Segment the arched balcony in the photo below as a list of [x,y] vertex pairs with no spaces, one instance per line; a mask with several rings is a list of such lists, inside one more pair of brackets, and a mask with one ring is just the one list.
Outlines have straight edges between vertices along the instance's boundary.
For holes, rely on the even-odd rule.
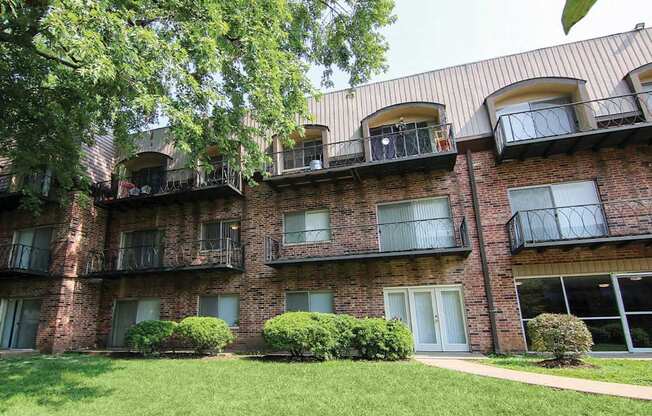
[[644,140],[650,127],[638,93],[628,94],[590,100],[586,88],[586,81],[573,78],[546,77],[523,80],[506,86],[496,91],[486,98],[485,102],[489,117],[494,129],[498,160],[542,156],[560,153],[572,153],[579,150],[625,145]]
[[295,140],[295,146],[290,149],[283,149],[279,140],[275,139],[271,155],[272,164],[267,170],[271,177],[264,179],[273,186],[286,186],[317,181],[348,178],[358,178],[368,175],[381,175],[419,170],[452,169],[455,162],[457,151],[450,124],[446,124],[445,109],[443,104],[423,102],[411,102],[393,105],[377,110],[361,120],[362,137],[345,140],[339,140],[330,137],[328,127],[320,125],[306,125],[302,136],[291,137]]

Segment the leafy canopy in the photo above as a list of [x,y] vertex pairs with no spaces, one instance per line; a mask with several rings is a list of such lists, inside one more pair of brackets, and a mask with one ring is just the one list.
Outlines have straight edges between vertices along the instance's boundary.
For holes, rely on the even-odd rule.
[[322,85],[330,86],[333,69],[337,68],[349,74],[351,85],[361,84],[385,68],[386,41],[379,31],[394,22],[392,0],[35,0],[30,1],[0,0],[0,159],[10,159],[13,173],[25,174],[47,166],[63,191],[87,186],[86,172],[81,163],[85,146],[93,145],[95,136],[111,132],[120,151],[134,151],[133,132],[140,131],[161,120],[168,120],[176,147],[189,155],[194,165],[206,158],[206,148],[213,146],[230,161],[235,161],[243,148],[242,169],[248,179],[267,158],[256,140],[276,134],[285,137],[300,128],[297,121],[310,118],[307,109],[307,96],[316,94],[305,74],[311,65],[323,68]]

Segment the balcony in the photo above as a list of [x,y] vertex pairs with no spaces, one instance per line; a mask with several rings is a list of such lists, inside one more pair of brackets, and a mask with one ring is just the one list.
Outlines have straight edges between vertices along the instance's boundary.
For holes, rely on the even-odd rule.
[[221,240],[200,240],[184,242],[168,246],[163,245],[155,246],[138,246],[116,249],[111,249],[89,253],[85,269],[81,275],[89,277],[120,277],[127,275],[158,273],[166,273],[180,271],[221,270],[243,271],[243,249],[239,242],[229,239]]
[[494,132],[498,159],[521,159],[565,153],[570,154],[580,150],[595,150],[606,147],[623,147],[629,144],[640,143],[649,143],[652,132],[652,125],[650,116],[652,109],[652,93],[640,93],[554,106],[528,111],[503,115],[499,117]]
[[570,206],[522,211],[516,212],[507,224],[512,253],[515,254],[525,249],[535,249],[540,251],[550,248],[598,247],[605,244],[612,244],[620,246],[637,242],[652,243],[652,198],[644,198],[604,202],[597,204]]
[[377,259],[407,258],[425,256],[458,255],[467,256],[471,250],[467,227],[464,219],[456,226],[452,218],[434,218],[428,219],[365,225],[348,225],[326,229],[284,233],[276,238],[268,236],[265,241],[265,263],[272,268],[298,264],[372,260]]
[[5,245],[0,245],[0,276],[14,276],[18,275],[27,276],[46,276],[50,274],[51,256],[51,250],[34,247],[29,245],[17,244],[7,244]]
[[0,174],[0,211],[15,209],[20,204],[20,200],[23,195],[23,189],[31,189],[36,194],[41,196],[45,200],[52,199],[51,190],[51,176],[43,173],[34,174],[24,178],[14,173],[8,173],[6,174]]
[[100,182],[93,185],[92,193],[96,204],[101,206],[125,208],[143,205],[149,203],[167,203],[179,201],[186,201],[211,198],[211,197],[236,196],[242,195],[242,182],[240,173],[224,163],[217,165],[211,170],[194,169],[188,168],[163,171],[161,175],[155,178],[144,179],[135,177],[127,177],[110,181]]
[[310,146],[300,147],[270,154],[272,162],[266,169],[269,176],[263,180],[273,186],[285,186],[348,178],[359,179],[365,177],[402,173],[423,170],[434,170],[439,169],[452,170],[456,160],[457,150],[450,123],[361,138],[330,143],[321,143]]

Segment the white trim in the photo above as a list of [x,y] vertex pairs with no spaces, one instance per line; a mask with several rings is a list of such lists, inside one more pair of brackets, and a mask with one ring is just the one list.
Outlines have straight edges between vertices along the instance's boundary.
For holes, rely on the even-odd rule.
[[[409,322],[408,324],[413,334],[415,344],[415,348],[419,351],[470,351],[470,345],[463,286],[460,284],[446,284],[442,285],[429,285],[409,286],[383,287],[384,312],[386,320],[390,315],[389,310],[388,293],[403,293],[405,296],[406,305]],[[435,331],[437,339],[437,343],[433,344],[417,344],[417,329],[415,325],[416,319],[416,310],[414,304],[414,292],[430,292],[432,297]],[[459,295],[463,324],[466,344],[450,344],[445,341],[446,330],[441,292],[446,291],[456,291]]]

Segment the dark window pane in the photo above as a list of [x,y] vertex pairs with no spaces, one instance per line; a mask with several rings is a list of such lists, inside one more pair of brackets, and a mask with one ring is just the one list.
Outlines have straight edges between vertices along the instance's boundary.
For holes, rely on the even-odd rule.
[[647,314],[643,315],[628,315],[627,318],[628,323],[633,346],[635,348],[652,348],[652,314]]
[[612,283],[610,276],[597,276],[593,277],[564,277],[564,285],[571,314],[581,317],[594,317],[619,316],[619,313]]
[[621,321],[620,319],[593,319],[584,321],[592,335],[594,344],[591,351],[626,351],[627,349],[626,343]]
[[517,287],[522,316],[525,319],[533,318],[542,313],[566,313],[560,279],[558,278],[541,278],[539,279],[525,279],[517,281]]
[[199,313],[199,317],[200,316],[218,317],[218,296],[208,296],[206,297],[200,297]]
[[652,311],[652,276],[632,276],[628,277],[621,277],[618,279],[624,307],[626,312],[639,312]]
[[286,311],[309,311],[309,296],[308,292],[303,292],[299,293],[287,293],[286,298]]

